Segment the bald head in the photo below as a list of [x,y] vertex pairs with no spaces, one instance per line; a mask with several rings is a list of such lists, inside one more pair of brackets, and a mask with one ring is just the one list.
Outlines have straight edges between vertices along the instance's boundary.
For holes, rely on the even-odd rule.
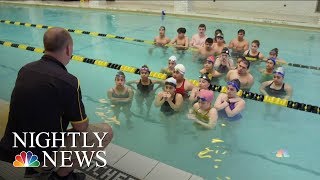
[[65,48],[66,48],[67,45],[72,44],[72,39],[68,31],[62,28],[56,27],[54,27],[47,30],[44,35],[43,40],[45,51],[49,52],[53,52],[55,53],[60,51]]

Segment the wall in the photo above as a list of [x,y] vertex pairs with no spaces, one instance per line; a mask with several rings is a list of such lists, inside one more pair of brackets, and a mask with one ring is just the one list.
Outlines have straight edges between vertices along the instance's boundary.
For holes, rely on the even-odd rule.
[[227,10],[246,11],[272,13],[291,15],[317,16],[320,16],[320,13],[315,12],[317,5],[317,0],[297,1],[287,1],[281,0],[275,1],[277,0],[271,1],[258,0],[252,1],[236,1],[220,0],[216,0],[214,3],[213,0],[209,1],[202,1],[192,0],[192,9],[196,10],[196,9],[200,8],[213,9],[211,10],[217,9],[221,10],[223,9]]

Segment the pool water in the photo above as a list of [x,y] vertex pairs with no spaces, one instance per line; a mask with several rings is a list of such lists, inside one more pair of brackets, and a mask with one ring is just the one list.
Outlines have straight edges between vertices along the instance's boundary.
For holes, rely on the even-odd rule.
[[[105,117],[111,118],[110,107],[100,99],[106,99],[107,90],[114,86],[114,76],[117,71],[79,62],[71,61],[67,67],[69,72],[77,76],[81,83],[83,98],[87,114],[92,123],[108,120],[114,129],[114,143],[146,156],[208,179],[229,177],[233,179],[317,179],[320,175],[319,157],[320,145],[317,145],[318,139],[319,115],[262,103],[246,99],[246,110],[242,113],[243,119],[232,123],[219,118],[217,127],[213,130],[205,130],[197,128],[182,114],[175,119],[164,119],[158,109],[152,106],[150,116],[146,116],[140,113],[140,104],[134,101],[131,111],[138,115],[131,118],[131,123],[127,122],[123,114],[119,117],[120,125]],[[320,49],[320,33],[316,32],[278,27],[255,25],[208,20],[176,17],[168,16],[163,20],[157,15],[111,12],[87,10],[4,5],[0,3],[0,15],[1,19],[92,31],[112,34],[140,39],[151,40],[158,34],[158,28],[162,25],[166,26],[168,36],[172,38],[176,36],[176,29],[181,26],[186,27],[188,37],[197,32],[198,23],[205,23],[207,27],[207,34],[212,36],[215,29],[219,28],[223,30],[227,43],[236,36],[237,30],[241,28],[246,29],[246,38],[250,40],[259,39],[261,43],[261,50],[266,56],[270,49],[276,47],[280,49],[279,56],[288,62],[316,66],[320,66],[318,59],[318,49]],[[115,63],[138,67],[146,63],[154,71],[158,71],[167,64],[167,58],[173,54],[170,48],[165,55],[159,48],[155,50],[152,55],[147,54],[150,45],[114,39],[71,34],[74,40],[74,54],[92,58],[105,60]],[[0,98],[4,99],[9,101],[18,70],[25,64],[41,58],[41,54],[8,47],[0,46]],[[292,100],[313,105],[319,106],[320,71],[290,67],[286,67],[286,82],[292,85],[294,90]],[[42,37],[45,30],[5,24],[0,24],[0,40],[26,44],[37,47],[42,47]],[[202,65],[192,61],[192,54],[188,52],[178,60],[187,67],[187,79],[197,79],[199,70]],[[260,75],[257,71],[257,67],[264,67],[262,63],[252,67],[251,71],[256,79],[251,91],[258,93]],[[279,149],[286,149],[290,157],[279,158],[275,155]],[[138,75],[127,73],[127,80],[139,79]],[[206,148],[212,150],[201,158],[197,155]],[[212,143],[212,139],[219,139],[225,142]],[[101,113],[107,116],[102,118]],[[225,81],[221,80],[222,86]]]

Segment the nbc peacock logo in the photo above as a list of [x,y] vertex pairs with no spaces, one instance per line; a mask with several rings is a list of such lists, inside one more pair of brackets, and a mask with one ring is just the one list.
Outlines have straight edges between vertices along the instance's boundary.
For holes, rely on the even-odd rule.
[[38,160],[38,156],[36,155],[32,155],[34,154],[30,151],[27,152],[23,151],[21,153],[15,156],[15,161],[13,162],[13,166],[16,167],[38,167],[40,166],[40,162]]

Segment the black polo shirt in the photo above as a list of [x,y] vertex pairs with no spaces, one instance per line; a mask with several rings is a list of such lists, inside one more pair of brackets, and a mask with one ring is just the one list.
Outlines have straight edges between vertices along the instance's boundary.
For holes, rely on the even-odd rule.
[[[87,120],[87,118],[83,104],[79,82],[77,78],[69,73],[63,64],[56,59],[48,55],[44,55],[40,60],[28,64],[21,68],[16,79],[16,83],[11,96],[10,109],[8,122],[4,136],[1,140],[0,145],[0,157],[3,156],[9,158],[9,162],[17,154],[23,150],[25,151],[30,150],[39,157],[39,161],[43,157],[42,153],[43,149],[49,153],[53,150],[57,150],[49,147],[45,149],[39,148],[25,148],[18,142],[19,148],[12,148],[13,144],[13,136],[12,132],[16,132],[20,134],[20,137],[23,137],[22,132],[61,132],[66,131],[70,121],[72,123],[80,123]],[[41,136],[40,143],[45,144],[45,136]],[[27,147],[31,143],[27,142]]]

